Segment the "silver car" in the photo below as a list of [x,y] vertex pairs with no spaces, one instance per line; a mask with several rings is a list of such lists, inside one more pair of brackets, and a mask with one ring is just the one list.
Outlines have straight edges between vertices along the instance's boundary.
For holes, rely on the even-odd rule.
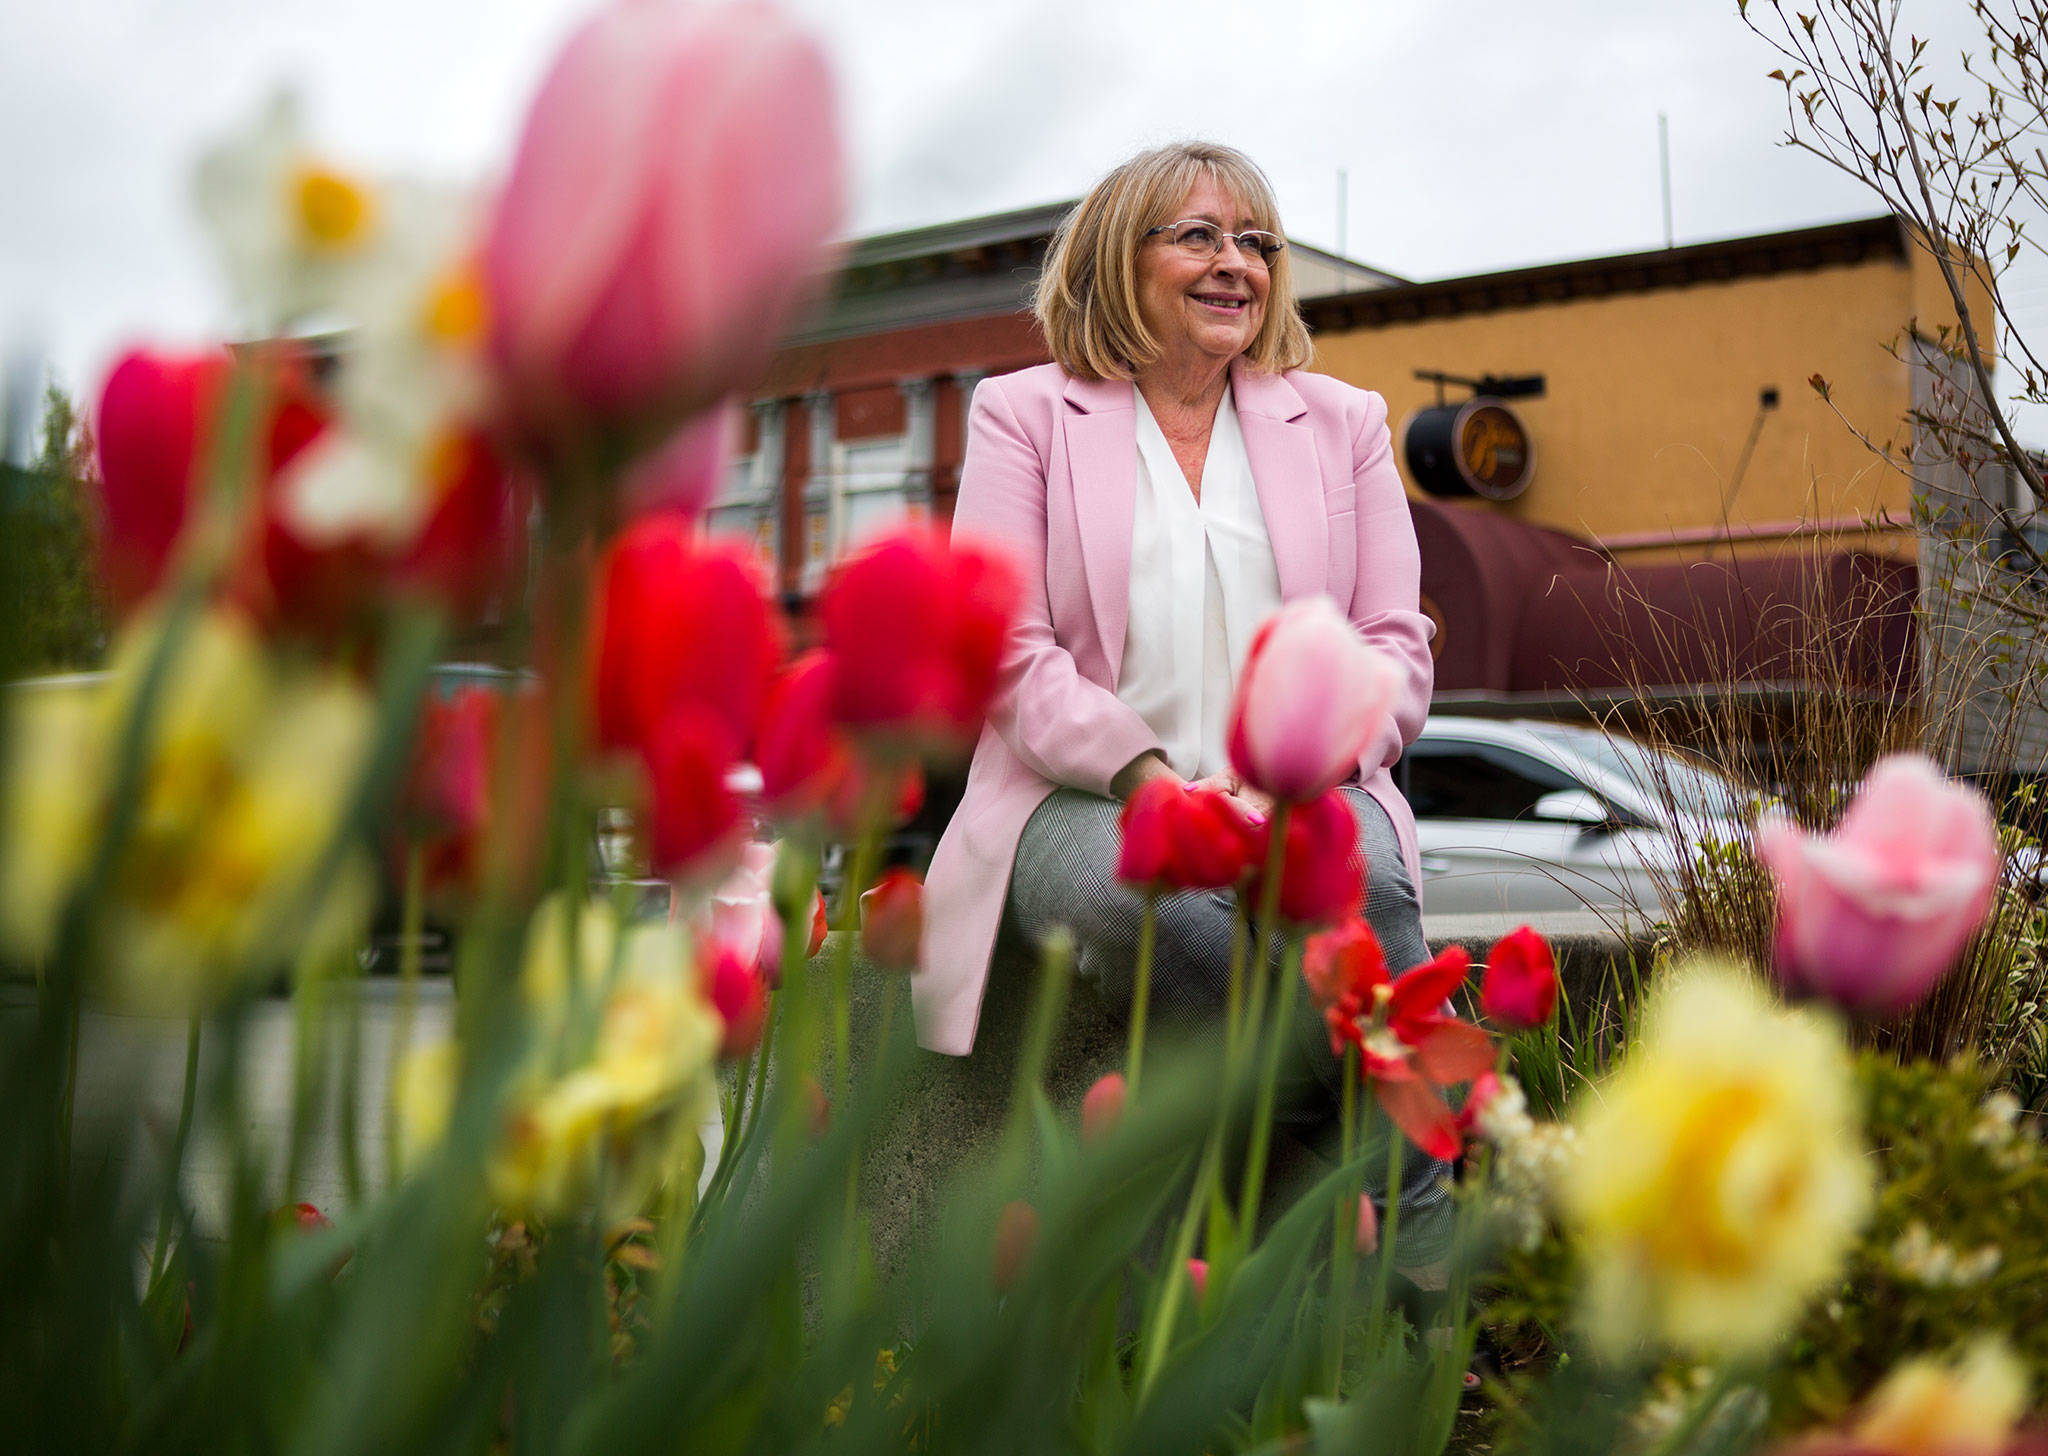
[[1433,914],[1497,912],[1514,915],[1585,908],[1647,920],[1663,919],[1666,890],[1704,832],[1731,839],[1748,796],[1732,781],[1699,763],[1587,728],[1535,721],[1431,716],[1395,772],[1416,813],[1424,911]]

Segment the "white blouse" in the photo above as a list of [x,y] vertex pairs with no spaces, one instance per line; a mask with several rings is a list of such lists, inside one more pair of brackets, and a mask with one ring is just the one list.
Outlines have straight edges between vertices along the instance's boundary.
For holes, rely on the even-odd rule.
[[1278,575],[1232,396],[1227,389],[1213,421],[1198,502],[1142,393],[1134,387],[1138,463],[1127,628],[1116,694],[1143,718],[1159,739],[1169,764],[1184,778],[1203,778],[1227,767],[1227,720],[1238,674],[1257,628],[1281,605]]

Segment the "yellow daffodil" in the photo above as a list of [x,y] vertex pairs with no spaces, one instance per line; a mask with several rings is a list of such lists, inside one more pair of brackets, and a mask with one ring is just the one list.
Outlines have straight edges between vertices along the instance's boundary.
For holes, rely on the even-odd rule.
[[[251,629],[231,611],[204,614],[173,646],[136,787],[131,831],[93,916],[99,961],[118,1000],[145,1010],[180,1013],[219,999],[239,973],[291,951],[344,950],[370,909],[373,884],[367,866],[354,856],[318,887],[310,880],[332,840],[371,745],[375,714],[362,690],[340,675],[315,670],[277,671]],[[7,872],[0,927],[11,949],[32,959],[49,954],[64,903],[109,826],[121,740],[162,629],[146,619],[119,645],[106,678],[22,695],[14,705],[5,823]]]
[[1653,1339],[1699,1354],[1755,1353],[1776,1341],[1814,1291],[1836,1273],[1870,1203],[1872,1174],[1863,1150],[1849,1060],[1838,1030],[1812,1012],[1783,1009],[1755,979],[1734,966],[1705,961],[1676,971],[1645,1008],[1641,1036],[1618,1071],[1581,1102],[1577,1150],[1562,1178],[1561,1200],[1584,1257],[1587,1323],[1598,1348],[1619,1357]]

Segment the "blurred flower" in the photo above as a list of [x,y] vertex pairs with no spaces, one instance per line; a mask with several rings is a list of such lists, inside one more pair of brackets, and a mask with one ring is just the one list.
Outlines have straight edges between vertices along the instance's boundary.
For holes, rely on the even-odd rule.
[[721,1060],[732,1060],[750,1053],[759,1044],[767,1013],[767,983],[759,966],[732,946],[714,941],[702,950],[704,991],[724,1027],[718,1053]]
[[514,1096],[491,1172],[494,1192],[506,1206],[545,1214],[566,1212],[601,1181],[610,1201],[607,1211],[632,1211],[684,1161],[689,1141],[715,1101],[714,1062],[727,1028],[703,992],[686,929],[661,920],[620,926],[609,905],[597,900],[579,907],[573,965],[566,903],[558,897],[545,903],[531,925],[521,985],[534,1008],[542,1053],[532,1074]]
[[1871,1201],[1871,1170],[1859,1144],[1857,1110],[1847,1054],[1836,1029],[1809,1013],[1782,1009],[1742,971],[1719,963],[1699,962],[1675,972],[1645,1006],[1639,1039],[1616,1074],[1580,1102],[1578,1154],[1559,1191],[1587,1269],[1587,1324],[1599,1349],[1621,1358],[1651,1338],[1700,1354],[1746,1354],[1767,1348],[1797,1316],[1808,1295],[1836,1273]]
[[660,512],[673,512],[697,521],[720,492],[731,463],[740,410],[736,402],[729,400],[684,424],[669,440],[635,462],[622,479],[622,502],[628,519]]
[[1254,637],[1239,677],[1228,730],[1231,765],[1248,783],[1281,800],[1298,803],[1313,800],[1359,772],[1361,755],[1381,731],[1391,708],[1396,675],[1382,654],[1366,644],[1329,598],[1318,596],[1290,603],[1265,622]]
[[443,1144],[454,1105],[460,1054],[456,1041],[446,1036],[410,1046],[394,1068],[390,1095],[395,1112],[397,1166],[406,1172],[417,1168],[428,1153]]
[[1097,1079],[1084,1096],[1080,1114],[1080,1134],[1084,1143],[1092,1143],[1107,1135],[1122,1120],[1127,1094],[1126,1080],[1121,1073],[1111,1072]]
[[[1280,917],[1297,926],[1331,925],[1356,911],[1361,902],[1367,865],[1357,843],[1357,822],[1343,794],[1334,791],[1293,806],[1287,816],[1278,900]],[[1251,861],[1252,879],[1245,893],[1253,907],[1262,904],[1271,820],[1259,828]]]
[[909,529],[878,540],[836,566],[819,600],[825,647],[835,656],[834,701],[837,720],[885,756],[957,755],[972,746],[997,687],[1002,654],[1021,595],[1021,583],[1007,559],[990,549],[956,539],[949,543],[927,530]]
[[1197,1257],[1191,1257],[1186,1260],[1185,1268],[1198,1302],[1206,1296],[1209,1269],[1206,1261]]
[[[210,350],[178,355],[133,349],[117,362],[103,386],[96,426],[100,522],[97,537],[100,576],[117,615],[127,616],[159,589],[186,532],[196,524],[205,468],[221,442],[215,438],[234,365],[225,351]],[[294,362],[274,353],[262,361],[252,382],[264,395],[254,450],[258,491],[267,491],[276,472],[286,467],[326,428],[327,417]],[[248,573],[256,563],[230,560],[222,565]],[[219,547],[232,553],[235,544],[224,539]]]
[[1153,893],[1192,889],[1229,888],[1244,879],[1259,844],[1259,834],[1243,817],[1228,794],[1214,788],[1190,786],[1162,776],[1145,782],[1125,801],[1120,814],[1121,837],[1117,876],[1123,882]]
[[992,1264],[993,1282],[998,1293],[1007,1293],[1019,1280],[1036,1243],[1040,1217],[1028,1202],[1012,1201],[1003,1206],[998,1215]]
[[861,941],[863,950],[873,963],[887,970],[916,971],[923,923],[923,882],[914,872],[898,866],[885,871],[873,887],[861,895]]
[[[336,673],[274,666],[240,615],[219,609],[202,615],[173,645],[142,757],[129,837],[92,921],[116,996],[145,1009],[177,1014],[218,1000],[240,975],[267,967],[288,948],[314,955],[348,948],[368,915],[374,880],[359,850],[323,867],[370,753],[375,713],[359,686]],[[0,887],[0,940],[30,960],[50,952],[65,900],[107,829],[124,732],[163,628],[143,618],[117,643],[106,681],[21,693],[12,706],[3,828],[7,875]]]
[[1369,1084],[1380,1107],[1405,1136],[1435,1159],[1450,1160],[1460,1152],[1459,1124],[1439,1089],[1475,1078],[1492,1069],[1494,1046],[1484,1031],[1443,1011],[1446,1001],[1465,981],[1470,960],[1462,950],[1453,946],[1433,960],[1391,979],[1370,932],[1365,939],[1349,934],[1327,948],[1336,964],[1310,981],[1314,993],[1340,979],[1344,986],[1327,1010],[1333,1054],[1341,1054],[1345,1042],[1359,1047],[1361,1077]]
[[795,658],[774,681],[766,695],[755,745],[755,762],[762,775],[764,804],[777,818],[800,818],[821,808],[851,769],[852,748],[832,717],[834,662],[829,654],[814,649]]
[[1540,934],[1525,924],[1497,942],[1489,954],[1480,992],[1480,1013],[1499,1026],[1512,1030],[1525,1030],[1546,1024],[1555,1012],[1558,984],[1554,958],[1550,947]]
[[524,427],[546,434],[620,425],[643,445],[757,373],[817,272],[841,212],[842,179],[832,80],[819,47],[769,4],[695,5],[649,0],[614,0],[572,35],[544,80],[530,110],[484,246],[493,350],[507,378]]
[[1576,1131],[1571,1125],[1536,1121],[1529,1113],[1524,1091],[1515,1079],[1487,1071],[1476,1078],[1459,1117],[1459,1126],[1490,1144],[1494,1154],[1488,1166],[1488,1215],[1501,1227],[1508,1242],[1526,1251],[1536,1248],[1545,1230],[1555,1193],[1576,1155]]
[[2048,1451],[2048,1437],[2016,1437],[2016,1427],[2029,1406],[2030,1382],[2026,1366],[2002,1337],[1985,1336],[1948,1361],[1921,1356],[1898,1365],[1870,1397],[1860,1416],[1841,1431],[1807,1437],[1780,1448],[1781,1456],[2037,1456]]
[[1946,973],[1985,918],[1996,888],[2001,858],[1993,814],[1982,793],[1947,779],[1936,765],[1920,755],[1898,754],[1879,760],[1833,834],[1811,835],[1781,817],[1768,819],[1757,827],[1757,854],[1777,882],[1779,919],[1776,960],[1786,983],[1797,991],[1826,997],[1861,1015],[1893,1015],[1916,1003]]
[[[494,844],[519,870],[529,869],[540,847],[547,781],[536,763],[545,751],[542,696],[528,685],[506,689],[472,685],[447,695],[430,692],[422,708],[420,724],[398,805],[400,826],[421,852],[424,885],[430,896],[459,897],[479,889],[488,846]],[[524,767],[510,762],[500,763],[507,750],[523,755]],[[508,823],[493,824],[494,815],[509,810]],[[508,735],[507,712],[520,718]]]
[[676,706],[660,723],[644,753],[651,789],[649,848],[654,872],[676,881],[717,881],[729,871],[745,843],[746,824],[743,805],[728,782],[739,757],[728,728],[713,712],[692,702]]
[[693,524],[677,512],[662,512],[631,524],[612,543],[600,568],[594,626],[596,634],[594,687],[597,734],[602,747],[646,751],[676,708],[688,705],[713,716],[723,725],[734,755],[752,742],[782,649],[780,629],[769,606],[757,562],[737,548],[700,542]]
[[1952,1245],[1935,1239],[1925,1223],[1915,1218],[1908,1224],[1888,1250],[1891,1261],[1903,1277],[1929,1287],[1965,1288],[1982,1282],[1996,1272],[2003,1259],[2003,1252],[1997,1244],[1982,1245],[1965,1255]]
[[813,907],[809,942],[807,950],[807,956],[815,957],[822,949],[829,931],[828,910],[822,891],[813,891]]
[[779,846],[749,840],[740,853],[739,862],[712,894],[700,930],[712,943],[733,953],[742,964],[753,968],[772,987],[780,976],[783,940],[782,922],[773,901],[772,888]]
[[288,325],[331,309],[350,271],[374,266],[378,254],[403,233],[412,198],[405,186],[387,186],[318,154],[309,140],[297,96],[286,89],[271,96],[259,112],[203,153],[196,176],[196,200],[250,328],[260,335],[281,335]]

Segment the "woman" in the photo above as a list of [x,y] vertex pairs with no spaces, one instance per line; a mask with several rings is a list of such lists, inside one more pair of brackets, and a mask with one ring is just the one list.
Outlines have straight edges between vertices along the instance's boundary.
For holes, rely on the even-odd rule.
[[[1058,923],[1076,931],[1082,973],[1127,988],[1141,901],[1114,881],[1119,801],[1152,776],[1216,782],[1258,813],[1270,807],[1230,774],[1223,740],[1234,680],[1256,627],[1286,600],[1327,593],[1400,673],[1392,721],[1347,788],[1370,867],[1367,913],[1393,969],[1426,959],[1416,900],[1414,819],[1387,772],[1425,717],[1432,679],[1429,620],[1418,611],[1418,552],[1380,397],[1301,369],[1311,353],[1269,184],[1247,157],[1222,146],[1180,143],[1140,154],[1110,172],[1061,224],[1046,261],[1035,308],[1056,362],[982,382],[974,397],[953,529],[1005,546],[1024,569],[1026,598],[999,699],[974,755],[966,790],[927,875],[924,970],[914,981],[921,1041],[952,1055],[971,1051],[993,948],[1004,922],[1031,939]],[[1227,894],[1185,893],[1161,902],[1153,998],[1163,1018],[1219,1009],[1226,991],[1233,907]],[[1306,1015],[1303,1052],[1333,1086],[1337,1068]]]

